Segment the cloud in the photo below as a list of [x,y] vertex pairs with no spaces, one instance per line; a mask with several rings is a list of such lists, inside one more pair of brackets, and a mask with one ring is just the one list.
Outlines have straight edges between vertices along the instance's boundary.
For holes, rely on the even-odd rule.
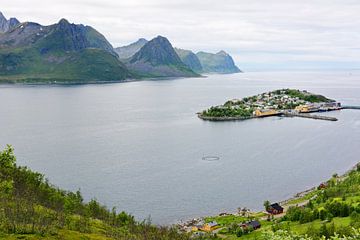
[[[173,45],[198,51],[202,50],[216,52],[223,49],[231,53],[239,65],[252,66],[265,61],[271,61],[272,65],[277,62],[285,67],[287,61],[303,63],[307,61],[320,67],[325,62],[341,62],[358,64],[360,57],[360,51],[353,50],[360,48],[360,18],[358,14],[360,10],[360,2],[356,0],[240,0],[179,0],[175,1],[163,0],[95,0],[32,0],[30,5],[29,0],[14,0],[10,1],[0,0],[3,13],[8,17],[15,16],[24,21],[33,21],[45,24],[51,24],[64,17],[73,22],[91,25],[105,35],[114,46],[127,44],[141,37],[150,38],[159,35],[163,35],[169,38]],[[347,64],[338,64],[343,68]]]

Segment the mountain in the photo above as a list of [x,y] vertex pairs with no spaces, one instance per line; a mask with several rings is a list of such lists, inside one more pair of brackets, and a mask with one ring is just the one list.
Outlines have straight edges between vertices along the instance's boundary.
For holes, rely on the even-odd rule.
[[32,46],[36,46],[43,53],[49,51],[77,51],[89,48],[102,49],[115,56],[117,56],[111,44],[106,40],[104,36],[91,27],[89,26],[70,24],[66,19],[61,19],[58,23],[48,26],[43,26],[37,23],[26,22],[7,32],[0,36],[0,46],[7,48],[15,48]]
[[10,18],[8,21],[0,11],[0,33],[3,33],[8,31],[16,26],[20,23],[16,18]]
[[144,44],[144,46],[129,59],[126,62],[126,66],[131,70],[143,77],[195,77],[199,75],[186,66],[181,60],[177,54],[169,41],[165,37],[159,36]]
[[56,24],[45,26],[35,23],[28,22],[17,25],[16,27],[0,35],[0,81],[21,82],[27,81],[46,82],[50,81],[71,82],[117,81],[125,79],[133,76],[127,69],[125,65],[118,60],[118,57],[113,48],[106,38],[90,26],[71,24],[67,20],[63,19]]
[[199,52],[196,54],[203,68],[204,73],[205,72],[214,73],[237,73],[242,71],[235,65],[235,64],[231,56],[224,51],[221,51],[215,54],[203,52]]
[[192,70],[195,72],[200,73],[204,70],[203,69],[199,59],[198,58],[192,51],[188,50],[181,49],[179,48],[175,48],[175,50],[178,55],[182,61],[186,65]]
[[127,59],[131,57],[137,52],[149,41],[145,40],[147,39],[141,38],[139,40],[126,46],[120,47],[114,49],[115,51],[118,55],[120,59]]

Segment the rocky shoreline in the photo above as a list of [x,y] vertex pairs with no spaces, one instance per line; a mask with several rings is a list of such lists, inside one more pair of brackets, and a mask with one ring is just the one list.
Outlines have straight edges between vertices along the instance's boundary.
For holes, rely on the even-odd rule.
[[216,117],[204,116],[203,114],[199,113],[197,113],[198,117],[203,120],[208,121],[233,121],[246,120],[256,118],[255,116],[245,117]]
[[[283,206],[287,207],[288,206],[295,205],[290,201],[294,201],[304,197],[312,192],[317,190],[317,189],[316,185],[306,190],[299,192],[295,194],[291,197],[287,199],[279,201],[278,203]],[[180,229],[184,229],[198,222],[204,222],[206,217],[213,217],[211,216],[201,216],[203,217],[192,218],[194,219],[189,219],[184,221],[180,221],[176,224]],[[359,168],[360,166],[360,162],[359,162],[348,170],[343,174],[337,177],[341,180],[340,181],[345,178],[350,172]],[[223,212],[216,215],[219,216],[224,216],[233,215],[235,216],[239,214],[236,212]],[[251,212],[250,210],[249,214],[256,215],[254,214],[260,213],[263,211],[255,212]],[[307,202],[306,199],[305,202]],[[297,205],[299,204],[294,204]]]

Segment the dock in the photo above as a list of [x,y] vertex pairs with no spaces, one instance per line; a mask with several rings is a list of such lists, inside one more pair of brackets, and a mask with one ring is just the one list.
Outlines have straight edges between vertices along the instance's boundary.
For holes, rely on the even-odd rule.
[[324,116],[316,115],[312,114],[298,113],[290,112],[292,113],[286,112],[285,113],[284,111],[283,116],[288,117],[298,117],[314,119],[319,120],[336,121],[338,121],[338,119],[334,117]]
[[360,110],[360,106],[351,106],[347,105],[349,106],[345,105],[341,107],[343,108],[341,109],[351,109]]

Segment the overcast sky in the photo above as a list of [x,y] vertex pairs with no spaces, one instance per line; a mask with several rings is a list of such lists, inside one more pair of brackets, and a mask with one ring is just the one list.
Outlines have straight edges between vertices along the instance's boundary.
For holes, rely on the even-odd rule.
[[166,36],[174,46],[197,51],[205,51],[216,52],[222,49],[230,53],[234,58],[239,67],[245,70],[278,69],[295,68],[303,69],[310,68],[330,68],[334,69],[355,68],[360,69],[360,0],[178,0],[174,1],[170,0],[0,0],[0,9],[6,17],[16,17],[21,21],[32,21],[47,25],[55,22],[64,17],[71,22],[91,25],[107,37],[114,47],[125,45],[142,37],[150,39],[158,35]]

